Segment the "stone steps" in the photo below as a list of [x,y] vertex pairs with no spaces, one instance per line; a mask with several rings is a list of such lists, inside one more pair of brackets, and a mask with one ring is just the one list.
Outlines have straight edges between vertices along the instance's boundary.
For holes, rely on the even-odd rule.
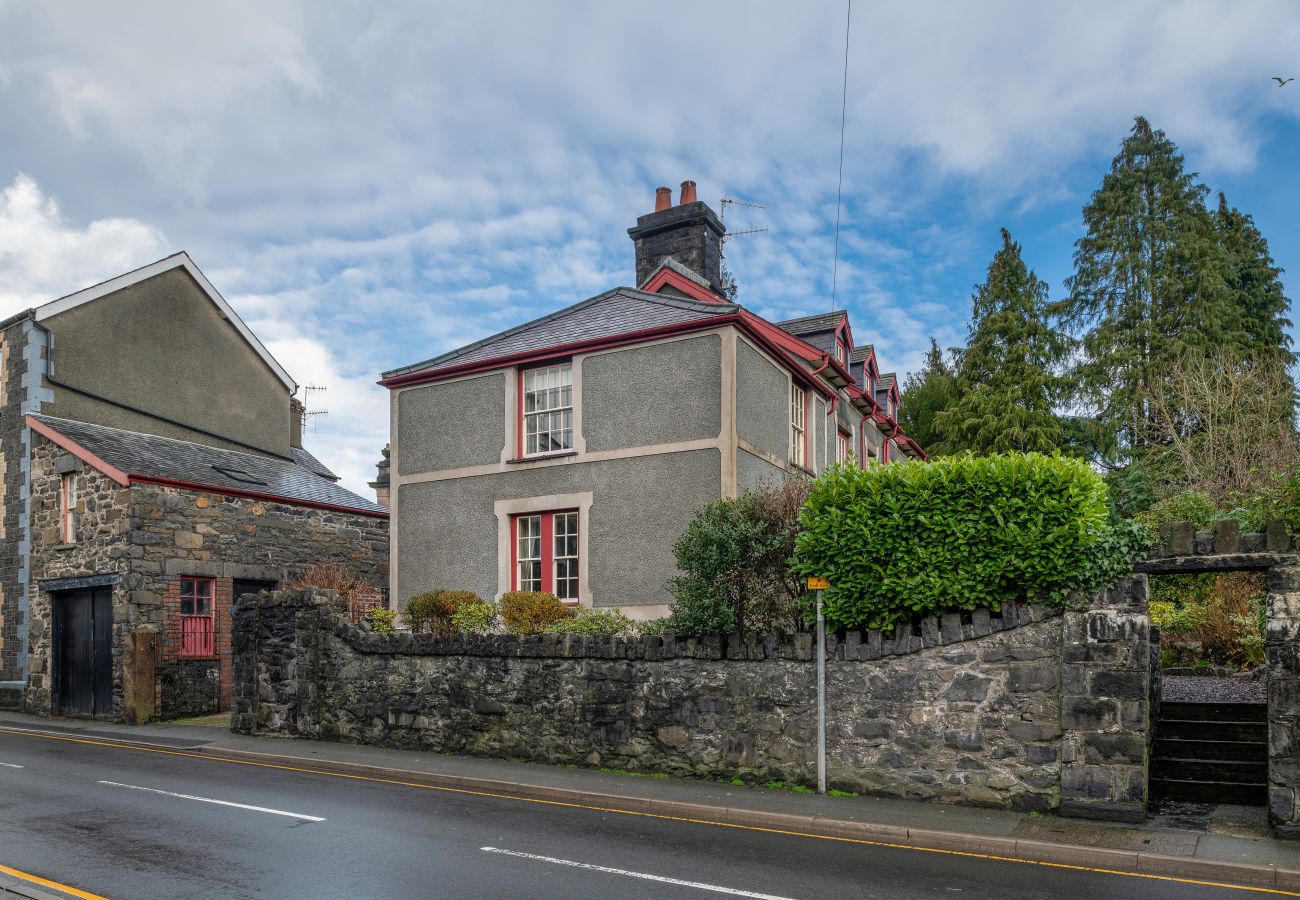
[[1263,703],[1202,703],[1170,702],[1161,705],[1149,782],[1150,794],[1154,797],[1180,801],[1250,805],[1266,805],[1268,791],[1267,708]]

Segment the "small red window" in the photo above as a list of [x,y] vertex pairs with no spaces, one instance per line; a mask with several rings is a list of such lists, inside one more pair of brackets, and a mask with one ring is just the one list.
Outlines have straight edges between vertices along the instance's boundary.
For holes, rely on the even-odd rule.
[[551,592],[567,603],[576,604],[579,599],[579,513],[575,510],[518,515],[512,518],[512,586],[514,590]]
[[180,603],[182,643],[181,657],[202,657],[214,655],[214,578],[182,578],[180,585]]

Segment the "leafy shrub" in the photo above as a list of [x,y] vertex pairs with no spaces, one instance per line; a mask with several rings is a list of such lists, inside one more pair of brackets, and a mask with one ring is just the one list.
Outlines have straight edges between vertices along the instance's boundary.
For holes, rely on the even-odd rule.
[[680,575],[669,583],[676,600],[669,627],[678,634],[693,635],[715,632],[789,630],[796,629],[802,591],[799,578],[789,567],[799,529],[799,514],[811,485],[801,477],[760,492],[751,492],[737,498],[719,500],[701,507],[673,548]]
[[661,635],[670,630],[671,617],[663,617],[656,619],[648,620],[637,623],[637,632],[644,635]]
[[366,611],[364,619],[372,631],[380,633],[388,633],[394,630],[393,624],[397,615],[396,611],[381,607],[374,607]]
[[1134,519],[1153,529],[1168,523],[1182,521],[1191,522],[1199,528],[1208,528],[1212,522],[1222,517],[1214,503],[1205,493],[1194,490],[1185,490],[1155,502],[1149,509],[1137,514]]
[[515,591],[503,594],[500,600],[500,614],[510,634],[542,634],[548,625],[574,615],[574,611],[551,593]]
[[451,631],[458,632],[488,633],[494,630],[498,622],[499,612],[497,605],[493,603],[480,601],[464,603],[457,608],[451,619]]
[[1261,574],[1238,572],[1153,577],[1150,607],[1151,620],[1162,629],[1162,657],[1174,665],[1221,665],[1233,667],[1254,667],[1263,663],[1266,631],[1265,588]]
[[635,623],[616,609],[579,608],[572,617],[558,620],[546,626],[545,633],[606,634],[610,635],[631,636],[635,631]]
[[824,608],[831,627],[885,628],[923,616],[1027,600],[1064,605],[1071,590],[1095,591],[1126,571],[1150,543],[1147,530],[1111,519],[1105,482],[1086,463],[1058,455],[1008,453],[982,457],[964,455],[864,469],[836,465],[816,481],[803,513],[795,567],[801,575],[828,577],[832,587],[824,592]]
[[435,591],[414,596],[408,599],[404,614],[413,631],[429,631],[435,634],[447,634],[453,632],[453,617],[461,607],[468,604],[483,604],[483,599],[473,592],[465,591]]

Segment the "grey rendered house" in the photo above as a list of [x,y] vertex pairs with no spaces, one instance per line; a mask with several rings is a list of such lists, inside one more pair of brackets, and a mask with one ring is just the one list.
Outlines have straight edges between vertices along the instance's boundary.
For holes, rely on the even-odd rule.
[[391,432],[387,474],[382,477],[392,515],[391,587],[399,608],[413,594],[436,589],[466,589],[489,598],[518,589],[551,591],[572,604],[620,607],[635,619],[664,615],[670,600],[666,584],[676,570],[671,547],[700,505],[792,476],[814,475],[839,459],[877,460],[925,454],[878,404],[875,354],[856,351],[845,312],[773,324],[726,298],[720,279],[722,223],[687,182],[675,207],[666,188],[659,189],[657,208],[628,231],[636,246],[637,287],[618,287],[528,323],[425,361],[387,372],[382,383],[390,389]]
[[290,581],[306,564],[329,559],[346,562],[382,589],[387,579],[387,510],[351,492],[301,444],[302,405],[293,397],[298,386],[184,252],[0,321],[0,707],[132,721],[225,707],[229,699],[229,607],[233,595]]

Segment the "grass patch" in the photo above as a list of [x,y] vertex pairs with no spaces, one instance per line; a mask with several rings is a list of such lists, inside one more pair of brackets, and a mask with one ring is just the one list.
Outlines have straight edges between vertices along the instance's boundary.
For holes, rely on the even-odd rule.
[[671,777],[668,773],[648,772],[640,772],[608,767],[602,767],[598,770],[603,773],[610,774],[628,776],[661,779],[666,779]]

